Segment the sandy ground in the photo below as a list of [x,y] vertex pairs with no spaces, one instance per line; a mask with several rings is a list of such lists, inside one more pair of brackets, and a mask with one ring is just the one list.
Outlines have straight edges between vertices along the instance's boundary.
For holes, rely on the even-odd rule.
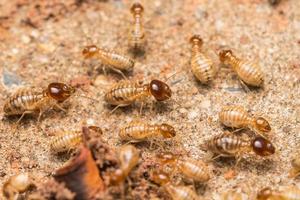
[[[300,111],[300,0],[284,0],[276,7],[270,6],[266,0],[166,0],[142,1],[145,8],[145,24],[147,43],[144,56],[137,57],[134,71],[129,77],[134,80],[148,82],[151,78],[158,77],[164,80],[173,73],[184,68],[183,72],[177,74],[168,81],[172,88],[174,99],[162,104],[154,103],[154,109],[150,111],[150,104],[145,108],[142,116],[138,116],[139,105],[117,110],[114,114],[109,115],[111,108],[104,103],[103,95],[108,87],[122,78],[118,75],[110,72],[105,76],[101,70],[93,69],[99,65],[99,61],[83,61],[81,51],[84,45],[93,44],[114,49],[128,54],[128,30],[131,19],[129,9],[132,1],[92,1],[76,6],[68,6],[74,2],[65,1],[66,8],[54,7],[59,1],[54,1],[50,8],[40,6],[37,12],[36,1],[29,6],[26,1],[16,0],[6,1],[2,0],[0,4],[0,54],[1,68],[0,106],[4,103],[10,93],[16,89],[12,82],[19,87],[24,85],[46,87],[50,82],[57,81],[70,82],[81,85],[82,93],[90,97],[98,99],[101,103],[96,103],[84,98],[76,97],[72,98],[67,113],[52,111],[45,113],[38,129],[36,117],[25,117],[16,134],[12,134],[12,128],[17,118],[10,119],[2,118],[0,125],[0,185],[11,175],[22,171],[39,172],[41,176],[47,176],[64,163],[66,159],[51,154],[49,147],[49,138],[59,131],[80,129],[82,120],[94,120],[104,131],[104,137],[111,145],[119,145],[118,128],[136,118],[155,123],[167,122],[174,125],[184,148],[192,157],[203,158],[206,154],[198,147],[204,140],[223,131],[218,121],[218,113],[224,105],[236,104],[243,105],[253,113],[266,117],[271,122],[272,130],[270,137],[277,149],[276,154],[266,160],[253,156],[246,156],[238,167],[236,176],[229,180],[225,180],[226,172],[234,166],[234,161],[219,161],[209,165],[213,173],[212,178],[204,188],[200,187],[198,193],[206,199],[215,199],[218,194],[231,189],[237,189],[251,196],[264,187],[269,186],[275,188],[299,183],[299,179],[287,178],[291,159],[295,154],[299,145]],[[222,46],[230,47],[240,57],[251,59],[259,62],[266,76],[264,89],[254,90],[247,93],[242,89],[236,76],[230,68],[221,67],[215,52]],[[204,38],[204,51],[212,57],[218,69],[217,76],[209,86],[202,86],[192,75],[189,64],[190,52],[189,37],[196,33]],[[28,22],[28,15],[33,20]],[[144,151],[150,151],[145,148],[140,148]]]

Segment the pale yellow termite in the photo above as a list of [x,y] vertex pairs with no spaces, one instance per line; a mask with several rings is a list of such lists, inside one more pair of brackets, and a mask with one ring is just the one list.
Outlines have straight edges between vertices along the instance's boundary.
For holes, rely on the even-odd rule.
[[166,184],[164,187],[173,200],[199,200],[203,199],[199,196],[197,194],[194,190],[187,186],[177,186],[170,184]]
[[292,167],[292,169],[290,169],[289,173],[289,177],[293,178],[299,176],[300,174],[300,159],[299,157],[295,157],[297,158],[292,159],[291,163]]
[[73,148],[74,148],[79,145],[82,141],[82,132],[80,131],[70,131],[66,132],[63,132],[53,138],[50,143],[50,147],[53,152],[58,153],[68,151]]
[[244,196],[242,193],[235,191],[229,191],[224,193],[223,193],[220,199],[221,200],[244,200],[248,199],[245,194]]
[[263,85],[264,80],[264,76],[262,71],[260,67],[254,63],[250,61],[242,60],[238,58],[233,54],[231,50],[223,50],[219,52],[220,61],[224,63],[231,65],[233,69],[241,80],[248,85],[258,87]]
[[162,171],[153,171],[151,174],[151,180],[160,185],[164,188],[173,200],[199,200],[203,199],[199,196],[197,194],[193,189],[187,186],[176,186],[171,183],[169,175],[165,173]]
[[152,80],[151,82],[143,85],[141,85],[137,83],[129,81],[121,81],[117,83],[109,89],[106,93],[104,98],[107,103],[116,106],[113,110],[112,112],[118,108],[118,107],[122,107],[127,106],[134,103],[134,102],[138,101],[143,103],[146,99],[152,96],[158,101],[163,101],[167,100],[171,97],[172,93],[170,87],[165,83],[159,80]]
[[205,84],[212,80],[215,74],[215,71],[212,60],[207,57],[201,50],[201,49],[203,42],[200,36],[199,35],[195,35],[191,37],[190,42],[192,45],[192,52],[191,65],[191,69],[196,78],[202,83]]
[[20,198],[19,195],[19,194],[23,193],[33,184],[32,179],[28,173],[20,173],[22,174],[18,174],[11,177],[5,182],[2,189],[3,193],[4,196],[9,200],[15,200]]
[[129,42],[130,40],[130,46],[134,49],[140,49],[145,41],[145,34],[143,26],[143,22],[142,17],[144,10],[143,6],[139,3],[134,3],[131,8],[130,10],[133,16],[134,20],[130,33]]
[[110,174],[110,182],[113,184],[118,184],[125,180],[125,179],[134,167],[138,164],[140,157],[139,152],[134,146],[130,145],[124,145],[120,147],[118,152],[118,156],[120,163],[120,168]]
[[62,110],[65,111],[59,104],[63,102],[71,96],[75,92],[75,88],[66,84],[62,83],[50,83],[46,89],[40,90],[29,88],[19,90],[15,93],[4,103],[4,107],[3,109],[6,116],[17,115],[21,115],[17,123],[27,114],[35,113],[39,113],[38,120],[39,122],[43,113],[48,110],[54,107],[57,107]]
[[126,79],[126,78],[122,70],[129,71],[133,69],[135,63],[134,62],[131,58],[127,57],[128,56],[121,55],[112,50],[104,49],[105,48],[100,48],[94,45],[89,45],[91,46],[87,46],[83,49],[82,53],[85,59],[91,58],[95,58],[99,59],[102,63],[114,71],[120,74]]
[[148,140],[147,139],[155,138],[161,136],[164,138],[170,138],[175,137],[176,133],[174,128],[173,127],[165,123],[157,125],[159,124],[152,125],[147,123],[137,121],[133,121],[121,129],[119,135],[121,140],[135,142]]
[[162,164],[162,165],[167,164],[171,164],[172,168],[172,171],[177,170],[187,178],[194,180],[192,181],[201,182],[207,182],[210,178],[209,171],[207,166],[203,161],[190,158],[179,158],[171,153],[164,153],[160,155],[159,154],[158,158]]
[[271,128],[267,120],[262,117],[253,117],[246,111],[244,107],[240,106],[225,106],[223,108],[219,114],[219,119],[221,123],[228,127],[237,128],[244,128],[248,127],[252,129],[254,129],[260,132],[266,133],[271,131]]
[[219,135],[215,136],[211,139],[205,142],[204,147],[205,145],[205,148],[213,153],[217,154],[219,156],[223,156],[228,157],[232,156],[240,158],[242,154],[248,153],[252,151],[257,155],[262,156],[267,156],[271,155],[275,153],[275,148],[270,141],[260,136],[258,136],[251,140],[248,140],[227,131]]
[[[53,137],[50,142],[50,148],[53,152],[58,153],[68,151],[79,146],[80,142],[81,144],[83,139],[82,136],[82,131],[64,131]],[[102,134],[102,131],[100,127],[94,126],[88,126],[88,129],[96,131],[98,134]]]
[[273,190],[269,188],[265,188],[259,192],[257,196],[257,200],[300,200],[300,190],[298,187],[294,186],[290,186],[281,191],[275,190]]

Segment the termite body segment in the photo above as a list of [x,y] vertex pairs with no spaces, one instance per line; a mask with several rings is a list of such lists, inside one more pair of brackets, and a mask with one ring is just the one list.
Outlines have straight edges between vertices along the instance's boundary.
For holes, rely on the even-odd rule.
[[292,169],[290,169],[289,173],[289,177],[293,178],[298,176],[299,174],[300,176],[300,158],[298,157],[295,158],[291,161]]
[[218,155],[223,156],[236,156],[242,154],[246,152],[251,152],[250,141],[244,139],[227,131],[222,134],[218,135],[214,137],[210,140],[206,142],[206,148],[212,152]]
[[118,157],[120,162],[120,168],[110,174],[110,182],[114,184],[118,184],[125,180],[128,175],[132,170],[138,163],[140,158],[139,151],[132,145],[124,145],[122,146],[121,146],[118,153]]
[[281,191],[273,190],[269,188],[265,188],[259,192],[257,196],[257,200],[300,200],[300,192],[299,188],[298,188],[294,186],[290,186],[292,187],[288,187]]
[[77,146],[82,142],[82,132],[80,131],[70,131],[68,132],[63,132],[53,138],[50,143],[50,147],[53,152],[57,153],[64,152],[76,147]]
[[182,159],[177,157],[171,153],[164,153],[157,156],[157,157],[159,161],[162,165],[168,164],[171,166],[173,171],[175,170],[179,170],[179,172],[183,174],[186,178],[190,178],[194,181],[201,182],[205,182],[209,180],[210,178],[209,171],[207,166],[203,161],[190,158],[186,158]]
[[157,184],[161,185],[167,192],[173,200],[200,200],[203,198],[200,198],[194,190],[189,187],[185,186],[176,186],[171,183],[169,175],[165,173],[162,171],[153,171],[151,174],[151,179]]
[[213,64],[213,63],[201,50],[202,44],[203,42],[199,35],[193,35],[195,36],[191,37],[190,42],[192,45],[192,49],[191,68],[192,72],[195,76],[201,83],[206,84],[213,79],[213,78],[215,74],[215,70]]
[[241,106],[225,106],[221,111],[219,114],[219,119],[221,123],[228,127],[235,128],[245,128],[249,127],[249,128],[257,130],[260,132],[266,133],[271,131],[271,129],[270,125],[267,120],[262,117],[254,117],[250,116],[248,112]]
[[188,178],[192,179],[193,181],[200,182],[207,182],[210,178],[209,171],[206,165],[203,161],[189,158],[190,159],[181,159],[177,161],[178,168],[183,175]]
[[164,138],[170,138],[175,137],[176,133],[173,127],[167,124],[151,125],[146,123],[133,121],[126,126],[121,129],[119,135],[121,139],[121,140],[128,141],[144,141],[148,139],[157,137],[161,136]]
[[220,156],[229,157],[234,156],[239,157],[244,154],[248,153],[253,152],[257,155],[262,156],[267,156],[271,155],[275,153],[275,148],[271,142],[264,138],[260,136],[255,137],[253,140],[247,140],[241,137],[227,131],[222,134],[215,136],[211,139],[207,141],[205,145],[207,150],[210,150],[211,152],[216,154]]
[[223,50],[219,52],[220,61],[224,63],[231,65],[233,69],[241,80],[248,85],[258,87],[262,86],[264,81],[264,76],[262,71],[260,67],[254,63],[249,61],[242,60],[236,57],[231,50]]
[[130,10],[133,16],[134,21],[133,21],[131,30],[130,31],[130,35],[129,39],[130,45],[133,49],[141,49],[145,41],[145,34],[143,26],[143,14],[144,10],[143,6],[139,3],[134,3],[131,8]]
[[17,115],[22,115],[18,121],[18,122],[23,118],[25,114],[39,113],[38,122],[42,114],[47,110],[52,108],[56,106],[62,110],[64,110],[58,105],[63,102],[67,99],[75,92],[75,88],[72,87],[63,83],[50,83],[46,89],[42,90],[33,89],[27,88],[22,89],[13,94],[5,103],[3,109],[6,116]]
[[225,193],[224,193],[221,198],[220,200],[245,200],[248,198],[244,198],[243,194],[235,191],[230,191]]
[[201,199],[194,190],[189,187],[185,186],[176,186],[169,183],[165,185],[164,186],[165,190],[166,190],[173,200],[201,200]]
[[168,100],[171,96],[172,93],[171,90],[167,84],[161,81],[157,80],[152,80],[151,82],[147,84],[141,85],[137,83],[129,81],[121,81],[117,83],[111,88],[107,91],[104,97],[105,101],[109,104],[114,105],[118,107],[122,107],[130,105],[138,101],[143,103],[147,99],[152,96],[158,101],[163,101]]
[[122,71],[129,71],[133,68],[135,63],[134,62],[131,58],[125,56],[117,53],[115,51],[97,47],[98,46],[92,45],[91,46],[87,46],[83,49],[82,53],[85,59],[94,58],[99,59],[102,63],[103,64],[115,71],[123,76],[125,76]]
[[32,185],[32,181],[31,178],[28,173],[20,173],[22,174],[18,174],[11,177],[3,184],[3,189],[2,187],[3,193],[3,195],[9,200],[13,200],[18,199],[19,195],[19,194],[24,192]]

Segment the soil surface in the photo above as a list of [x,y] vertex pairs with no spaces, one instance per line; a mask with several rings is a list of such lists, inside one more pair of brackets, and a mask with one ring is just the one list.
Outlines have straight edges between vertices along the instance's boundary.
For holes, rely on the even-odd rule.
[[[136,62],[132,73],[125,74],[129,79],[146,83],[155,77],[167,81],[173,92],[171,100],[163,103],[157,103],[151,98],[144,107],[142,115],[139,115],[140,104],[119,109],[110,115],[112,108],[105,103],[103,97],[107,89],[123,77],[109,70],[104,74],[100,61],[94,60],[84,60],[81,53],[84,46],[93,44],[115,50],[134,57],[128,46],[128,34],[132,16],[129,11],[133,1],[84,1],[74,0],[58,1],[0,0],[0,57],[1,67],[0,106],[4,104],[9,95],[21,87],[38,87],[45,88],[49,83],[58,81],[69,83],[79,88],[77,94],[64,104],[66,113],[56,109],[45,112],[39,124],[36,116],[26,116],[14,133],[14,127],[18,117],[6,118],[3,113],[0,125],[0,185],[12,175],[21,172],[35,172],[40,178],[48,177],[67,160],[69,156],[59,156],[50,152],[49,145],[51,137],[64,130],[80,130],[84,121],[91,121],[102,128],[104,139],[111,145],[121,145],[117,130],[132,120],[142,120],[153,124],[166,122],[172,124],[177,131],[177,138],[182,144],[173,146],[173,142],[165,144],[167,149],[177,151],[185,150],[190,157],[204,159],[208,156],[200,147],[205,140],[224,131],[224,127],[218,122],[218,112],[226,105],[243,105],[251,114],[265,117],[271,123],[272,131],[268,136],[276,147],[276,154],[264,159],[254,155],[246,155],[234,171],[235,159],[220,159],[208,164],[213,176],[206,184],[197,186],[197,193],[206,200],[217,199],[218,195],[229,190],[239,190],[253,200],[255,193],[265,187],[269,186],[275,189],[291,185],[299,184],[299,178],[292,179],[287,176],[291,166],[290,162],[299,149],[300,114],[300,0],[283,0],[276,6],[270,5],[267,0],[166,0],[140,1],[145,8],[144,17],[144,24],[146,35],[145,53],[134,58]],[[238,57],[252,60],[260,64],[265,74],[264,89],[251,89],[249,93],[243,89],[238,78],[230,67],[221,65],[215,52],[224,47],[230,48]],[[190,69],[191,46],[188,39],[194,34],[200,34],[204,42],[203,51],[212,58],[217,69],[217,74],[213,81],[207,86],[200,84],[194,77]],[[163,150],[159,146],[153,149],[144,143],[136,146],[145,154],[153,154]],[[87,96],[98,100],[98,102],[79,96]]]

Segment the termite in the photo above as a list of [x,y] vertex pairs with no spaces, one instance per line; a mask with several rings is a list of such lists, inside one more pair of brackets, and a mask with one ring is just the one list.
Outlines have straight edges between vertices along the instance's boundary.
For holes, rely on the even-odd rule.
[[244,107],[240,106],[225,106],[221,111],[219,114],[219,119],[221,123],[228,127],[235,128],[244,128],[248,127],[256,130],[263,133],[266,133],[271,131],[271,129],[270,125],[268,121],[262,117],[258,117],[254,116],[254,117],[250,116],[248,112],[246,111]]
[[148,139],[157,138],[155,137],[161,136],[164,138],[171,138],[176,136],[176,132],[174,128],[172,126],[165,123],[152,125],[147,123],[136,121],[132,121],[127,125],[122,128],[121,129],[119,135],[121,140],[126,141],[135,142],[144,141]]
[[170,177],[165,173],[161,171],[155,171],[151,173],[151,178],[155,183],[160,185],[163,186],[163,187],[173,200],[200,200],[203,198],[200,198],[197,194],[191,187],[185,186],[177,186],[173,185],[170,181]]
[[[53,152],[58,153],[64,152],[66,151],[70,151],[71,149],[79,147],[79,144],[82,143],[83,138],[82,137],[82,131],[65,131],[60,133],[52,139],[51,138],[50,144],[50,148]],[[90,130],[93,130],[101,135],[102,135],[102,131],[100,127],[94,126],[90,126],[86,127]]]
[[123,72],[121,71],[129,71],[133,68],[135,63],[134,62],[131,58],[119,54],[112,50],[104,49],[105,48],[100,48],[94,45],[89,45],[91,46],[87,46],[83,49],[82,53],[85,59],[94,58],[95,58],[99,59],[102,63],[103,64],[111,69],[116,72],[122,75],[124,77],[123,78],[127,79]]
[[137,101],[142,102],[141,108],[142,110],[143,102],[147,99],[152,96],[157,100],[155,101],[165,101],[171,98],[172,92],[170,88],[167,84],[162,81],[154,79],[150,83],[144,84],[143,85],[130,81],[121,81],[112,86],[106,93],[104,98],[105,100],[108,104],[116,106],[111,112],[111,113],[115,111],[117,108],[122,107],[128,106],[136,102]]
[[143,26],[143,22],[142,17],[144,10],[143,6],[139,3],[134,3],[131,8],[130,10],[133,16],[134,21],[132,25],[132,28],[130,32],[130,36],[129,40],[130,42],[130,46],[135,50],[139,49],[141,48],[143,43],[144,43],[145,38],[145,34]]
[[41,117],[44,112],[55,107],[66,112],[60,105],[62,103],[75,93],[75,88],[69,85],[63,83],[59,83],[55,82],[56,83],[50,83],[47,88],[43,90],[39,90],[32,88],[27,88],[19,90],[10,97],[8,99],[5,103],[3,109],[6,116],[21,115],[17,122],[17,125],[26,114],[39,113],[38,120],[39,123]]
[[29,187],[33,184],[32,179],[28,173],[20,173],[22,174],[18,174],[11,177],[5,182],[2,189],[3,193],[3,194],[8,200],[12,200],[19,199],[19,194],[23,193],[28,190]]
[[215,136],[204,144],[205,148],[213,153],[218,155],[218,157],[222,156],[227,157],[236,157],[241,158],[241,155],[251,152],[253,152],[257,155],[262,156],[267,156],[271,155],[275,153],[275,148],[271,142],[263,137],[259,136],[257,136],[253,139],[251,140],[245,139],[241,137],[227,131],[222,134]]
[[234,191],[230,191],[228,192],[227,192],[223,194],[221,199],[219,200],[245,200],[247,199],[242,193]]
[[251,86],[253,86],[258,87],[263,85],[264,80],[264,76],[262,71],[260,67],[254,63],[250,61],[243,60],[236,57],[231,50],[221,50],[219,54],[220,61],[226,64],[227,64],[231,65],[233,69],[237,74],[240,79],[245,83]]
[[171,164],[171,168],[173,172],[177,170],[187,178],[194,180],[192,181],[201,182],[207,182],[210,178],[209,171],[207,166],[203,161],[190,158],[178,158],[174,155],[171,153],[163,153],[165,154],[158,155],[158,159],[160,160],[162,164]]
[[124,181],[125,179],[132,170],[138,163],[140,158],[139,152],[134,146],[130,145],[124,145],[119,148],[118,156],[120,163],[120,168],[116,170],[112,173],[110,175],[110,182],[113,184],[118,184]]
[[257,195],[257,200],[300,200],[300,189],[295,186],[290,186],[281,191],[273,190],[268,187],[260,191]]
[[177,186],[170,184],[166,184],[164,187],[165,189],[172,198],[174,200],[201,200],[202,198],[198,196],[196,192],[190,187],[186,186]]
[[192,52],[191,65],[191,69],[196,78],[202,83],[205,84],[212,80],[215,74],[215,71],[212,60],[207,57],[201,50],[202,45],[203,41],[199,35],[195,35],[190,38],[190,42],[192,45]]
[[300,175],[300,161],[299,157],[297,157],[293,159],[292,160],[291,162],[292,168],[289,172],[289,177],[293,178],[294,177],[298,177],[296,176]]

